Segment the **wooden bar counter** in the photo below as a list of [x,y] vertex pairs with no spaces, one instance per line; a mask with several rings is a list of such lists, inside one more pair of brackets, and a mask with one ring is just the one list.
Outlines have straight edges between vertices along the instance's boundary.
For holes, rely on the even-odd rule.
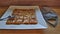
[[[9,30],[10,29],[6,30],[5,29],[3,30],[0,29],[0,34],[60,34],[60,23],[59,23],[58,24],[55,28],[54,28],[48,24],[48,28],[43,30],[39,29],[35,30],[36,29],[32,30],[22,30],[16,29],[18,30],[11,30],[13,29]],[[59,21],[60,22],[60,8],[58,7],[50,7],[58,14],[59,18]],[[0,15],[1,17],[3,13],[4,15],[4,13],[7,9],[9,7],[0,7]]]

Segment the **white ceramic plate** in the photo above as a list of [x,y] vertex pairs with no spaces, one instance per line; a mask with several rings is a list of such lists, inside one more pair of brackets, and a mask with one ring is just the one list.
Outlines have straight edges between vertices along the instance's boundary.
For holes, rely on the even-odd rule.
[[26,25],[22,24],[18,25],[6,25],[7,18],[4,22],[4,20],[2,21],[0,21],[0,29],[46,29],[47,27],[47,25],[44,19],[40,10],[38,6],[10,6],[5,13],[1,18],[1,19],[7,17],[12,14],[13,10],[16,9],[32,9],[30,8],[35,9],[36,13],[37,21],[38,19],[38,24],[34,25]]

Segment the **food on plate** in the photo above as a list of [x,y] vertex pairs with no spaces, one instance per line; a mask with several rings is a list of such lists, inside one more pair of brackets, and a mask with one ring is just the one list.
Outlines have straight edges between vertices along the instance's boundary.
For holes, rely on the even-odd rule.
[[12,16],[14,16],[14,18],[8,18],[7,22],[5,23],[8,24],[15,24],[13,25],[18,24],[37,24],[37,18],[36,20],[35,10],[33,9],[16,9],[14,10],[13,11]]

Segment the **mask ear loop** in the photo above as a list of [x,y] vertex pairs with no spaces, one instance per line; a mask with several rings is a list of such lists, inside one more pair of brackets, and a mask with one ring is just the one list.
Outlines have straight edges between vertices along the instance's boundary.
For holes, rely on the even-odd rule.
[[58,17],[55,18],[55,23],[53,24],[47,21],[50,21],[47,19],[45,19],[47,23],[53,26],[54,27],[56,27],[58,23]]

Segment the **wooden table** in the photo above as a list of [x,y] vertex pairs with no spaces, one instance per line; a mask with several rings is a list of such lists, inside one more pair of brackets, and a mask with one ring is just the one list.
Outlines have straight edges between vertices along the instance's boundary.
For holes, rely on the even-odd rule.
[[[48,28],[44,30],[39,29],[37,30],[18,30],[20,29],[16,30],[0,30],[0,34],[60,34],[60,22],[57,26],[57,27],[54,28],[49,25],[48,24]],[[4,13],[7,9],[9,7],[0,7],[0,15],[1,17],[3,13],[4,15]],[[58,14],[59,18],[59,23],[60,21],[60,8],[56,8],[50,7]]]

